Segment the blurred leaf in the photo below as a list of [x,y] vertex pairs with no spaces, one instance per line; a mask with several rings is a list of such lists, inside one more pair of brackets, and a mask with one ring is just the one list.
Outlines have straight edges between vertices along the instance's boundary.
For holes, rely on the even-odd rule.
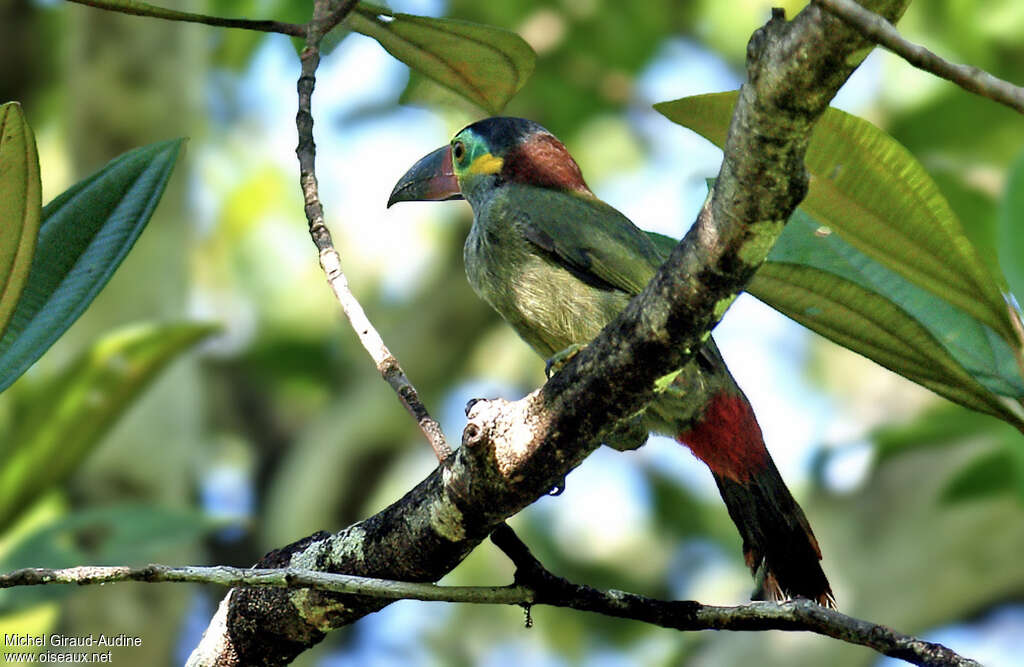
[[[538,52],[538,64],[528,83],[509,104],[509,114],[530,118],[542,124],[573,149],[577,133],[595,120],[628,110],[643,94],[647,68],[657,62],[666,73],[669,66],[707,70],[710,55],[691,42],[684,42],[698,24],[702,41],[709,36],[699,3],[670,0],[646,0],[642,2],[617,2],[521,0],[514,2],[480,2],[476,0],[450,0],[445,4],[447,14],[478,23],[513,28]],[[437,97],[436,85],[412,75],[403,97],[422,104]],[[729,6],[734,19],[740,13],[750,16],[750,26],[739,43],[741,48],[752,30],[764,21],[756,8]],[[474,110],[459,110],[473,119]],[[715,79],[721,70],[713,66]]]
[[115,159],[98,172],[68,189],[44,208],[38,244],[25,288],[0,343],[0,391],[7,388],[47,350],[81,314],[107,282],[133,245],[148,221],[161,197],[177,158],[183,139],[176,139],[133,150]]
[[536,56],[528,44],[516,34],[500,28],[451,19],[436,19],[392,12],[388,9],[361,2],[345,20],[352,29],[376,40],[397,59],[444,86],[453,90],[493,114],[498,114],[533,73]]
[[909,422],[882,426],[871,433],[870,438],[875,447],[875,465],[882,465],[889,459],[918,449],[962,444],[966,440],[983,435],[1000,434],[1004,437],[1019,438],[1019,432],[1008,428],[1003,424],[975,411],[966,411],[961,407],[947,403],[941,403],[927,410]]
[[[300,25],[310,20],[312,12],[311,3],[291,0],[207,0],[207,10],[210,15],[230,17],[242,17],[256,19],[269,19]],[[218,30],[212,37],[216,40],[212,56],[217,66],[228,68],[239,73],[250,64],[256,49],[268,39],[280,38],[270,34],[247,30]],[[339,26],[325,37],[325,42],[334,42],[337,33],[346,32]],[[298,50],[302,49],[303,41],[297,38],[290,38]],[[325,55],[330,51],[324,48],[327,44],[322,44],[321,53]]]
[[41,191],[38,158],[33,134],[17,102],[0,105],[0,335],[4,331],[18,301],[28,275],[37,240],[41,210]]
[[1020,432],[1005,423],[974,412],[966,412],[960,407],[946,403],[937,405],[906,423],[882,426],[869,435],[875,446],[876,455],[874,465],[877,470],[892,459],[924,449],[961,447],[966,441],[985,451],[962,465],[939,492],[940,499],[950,503],[1015,492],[1024,504],[1024,449],[1020,445]]
[[45,491],[67,478],[96,445],[107,431],[165,366],[189,347],[215,330],[214,326],[191,324],[147,324],[124,328],[104,337],[84,353],[62,373],[49,382],[49,390],[40,392],[47,400],[38,402],[2,443],[3,464],[0,468],[0,532]]
[[945,502],[958,502],[968,500],[977,500],[1004,493],[1014,488],[1017,477],[1015,461],[1011,451],[1006,448],[981,455],[960,470],[941,492],[941,500]]
[[999,261],[1005,273],[1011,291],[1018,295],[1024,295],[1024,152],[1021,152],[1009,170],[1004,196],[999,207],[997,224],[999,244],[998,245]]
[[[976,95],[968,94],[953,86],[947,86],[943,92],[927,102],[893,118],[887,128],[889,133],[909,149],[923,158],[934,156],[948,160],[959,160],[960,166],[965,167],[971,163],[996,161],[1004,164],[1015,157],[1024,140],[1024,125],[1019,114],[1011,109]],[[1019,61],[1012,68],[1014,78],[1019,75],[1020,66]]]
[[[709,514],[707,503],[700,500],[682,483],[654,466],[643,466],[642,471],[648,484],[652,507],[652,514],[659,536],[681,539],[696,536],[714,538],[720,537]],[[736,540],[732,540],[724,546],[731,548]]]
[[[1020,346],[1000,291],[990,272],[963,232],[958,220],[925,170],[905,148],[869,122],[830,107],[816,125],[805,161],[811,176],[810,190],[800,208],[861,252],[910,281],[963,310],[998,333],[1009,345]],[[657,110],[673,121],[692,129],[721,147],[725,140],[737,93],[733,92],[690,97],[654,105]]]
[[[61,568],[85,565],[130,565],[148,562],[168,549],[197,539],[223,524],[197,511],[136,504],[125,504],[84,510],[62,516],[39,527],[16,542],[0,559],[0,572],[31,567]],[[0,591],[0,614],[9,613],[44,601],[63,597],[77,589],[72,586],[35,586]]]

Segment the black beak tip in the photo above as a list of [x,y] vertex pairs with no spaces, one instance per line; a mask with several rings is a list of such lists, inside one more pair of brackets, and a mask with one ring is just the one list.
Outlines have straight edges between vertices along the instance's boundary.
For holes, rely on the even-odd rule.
[[408,197],[403,196],[405,191],[409,188],[410,184],[407,180],[403,179],[396,184],[387,202],[387,208],[391,208],[396,203],[403,201],[409,201]]

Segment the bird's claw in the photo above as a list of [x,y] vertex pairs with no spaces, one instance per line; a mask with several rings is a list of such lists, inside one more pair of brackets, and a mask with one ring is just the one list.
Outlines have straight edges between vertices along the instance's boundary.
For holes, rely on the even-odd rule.
[[552,375],[558,372],[575,356],[587,346],[584,344],[573,344],[554,354],[551,358],[547,359],[545,366],[545,375],[549,380]]

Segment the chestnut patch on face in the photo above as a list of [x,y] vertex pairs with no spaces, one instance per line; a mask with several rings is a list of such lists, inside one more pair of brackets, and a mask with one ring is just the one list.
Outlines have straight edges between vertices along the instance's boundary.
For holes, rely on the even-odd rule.
[[530,136],[514,148],[506,157],[502,176],[505,180],[554,189],[573,191],[592,194],[582,177],[580,169],[563,144],[550,133],[540,132]]

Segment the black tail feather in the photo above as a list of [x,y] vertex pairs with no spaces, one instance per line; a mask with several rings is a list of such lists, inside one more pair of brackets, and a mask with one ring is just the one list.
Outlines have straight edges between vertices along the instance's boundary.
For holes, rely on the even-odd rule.
[[796,597],[808,598],[826,606],[835,608],[835,600],[828,581],[820,565],[821,553],[815,536],[802,510],[790,493],[772,461],[768,459],[765,467],[741,482],[715,474],[715,479],[730,516],[741,534],[746,562],[754,575],[762,574],[761,596],[755,594],[754,599],[768,599],[780,600]]

